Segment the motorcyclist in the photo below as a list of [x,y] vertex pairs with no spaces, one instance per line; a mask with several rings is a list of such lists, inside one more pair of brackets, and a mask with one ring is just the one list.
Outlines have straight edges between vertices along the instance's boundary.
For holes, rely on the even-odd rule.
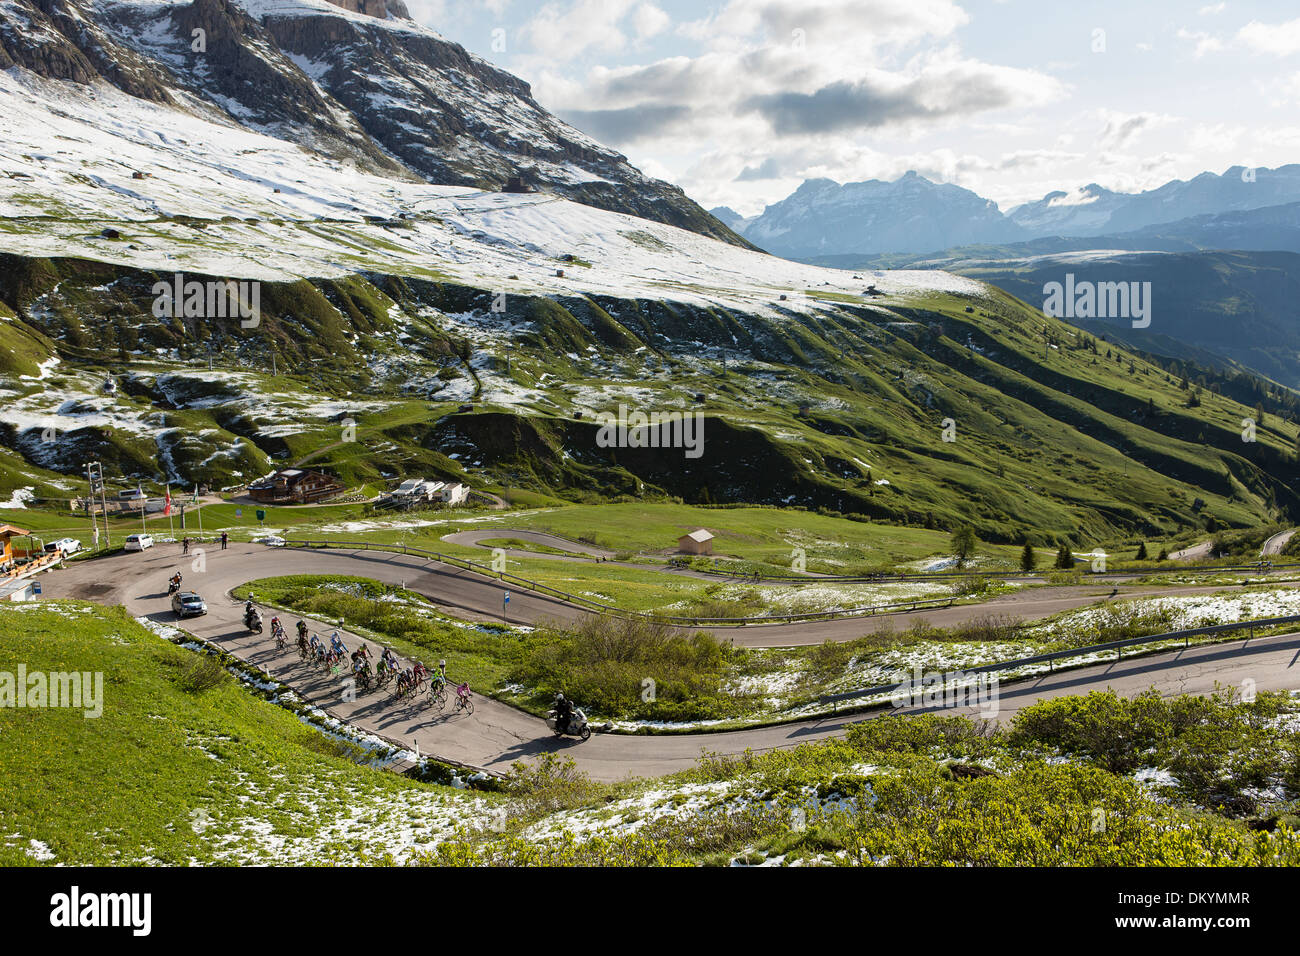
[[555,717],[557,730],[562,733],[567,732],[573,713],[572,703],[562,693],[557,693],[554,704]]

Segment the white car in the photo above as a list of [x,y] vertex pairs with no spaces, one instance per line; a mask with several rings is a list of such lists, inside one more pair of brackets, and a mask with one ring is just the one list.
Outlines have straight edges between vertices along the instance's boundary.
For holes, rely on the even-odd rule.
[[260,543],[268,547],[285,547],[286,543],[285,539],[277,535],[268,535],[254,539],[254,543]]
[[123,548],[124,551],[142,551],[154,545],[154,540],[152,536],[147,534],[132,534],[126,538]]
[[53,542],[45,544],[45,551],[51,553],[55,551],[61,551],[66,555],[74,554],[83,549],[80,541],[69,537]]

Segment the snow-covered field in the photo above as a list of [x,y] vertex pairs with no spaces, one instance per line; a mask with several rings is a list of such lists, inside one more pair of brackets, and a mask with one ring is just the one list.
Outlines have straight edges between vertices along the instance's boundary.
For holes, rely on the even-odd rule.
[[[1300,615],[1300,589],[1281,588],[1241,593],[1160,597],[1127,602],[1121,606],[1139,615],[1167,612],[1171,615],[1167,630],[1189,629],[1264,618]],[[1104,608],[1092,608],[1071,613],[1029,630],[1027,636],[1036,639],[1049,640],[1068,635],[1106,621],[1109,611]]]

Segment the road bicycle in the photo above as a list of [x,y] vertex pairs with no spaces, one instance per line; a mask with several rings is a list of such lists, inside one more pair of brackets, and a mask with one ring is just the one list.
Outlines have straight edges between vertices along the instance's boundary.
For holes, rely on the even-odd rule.
[[435,680],[431,682],[428,695],[429,703],[434,706],[440,711],[445,708],[447,701],[447,686],[445,681]]

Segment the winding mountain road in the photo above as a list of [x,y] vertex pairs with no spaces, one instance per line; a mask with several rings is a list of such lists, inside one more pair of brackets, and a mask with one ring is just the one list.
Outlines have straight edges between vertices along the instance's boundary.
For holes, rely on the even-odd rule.
[[[710,734],[642,736],[599,734],[587,742],[552,738],[540,719],[481,696],[474,716],[452,716],[407,703],[394,704],[383,691],[348,700],[341,680],[302,665],[295,652],[277,655],[270,634],[250,635],[241,626],[242,606],[228,592],[252,579],[291,574],[348,574],[404,585],[464,618],[499,620],[501,586],[489,578],[411,556],[368,551],[272,549],[254,545],[232,545],[228,551],[207,551],[205,571],[191,571],[192,558],[181,558],[178,546],[160,546],[140,554],[122,554],[78,562],[43,577],[46,598],[82,598],[108,605],[124,605],[130,613],[170,625],[175,622],[166,593],[165,580],[178,568],[207,601],[210,613],[181,626],[267,671],[340,719],[420,749],[423,753],[501,772],[514,762],[554,751],[572,755],[581,769],[602,780],[659,775],[691,767],[702,753],[760,752],[840,735],[853,723],[871,717],[861,714]],[[1250,679],[1258,690],[1300,688],[1300,633],[1166,653],[1063,672],[1003,686],[995,719],[1003,721],[1036,700],[1108,688],[1131,695],[1154,686],[1163,694],[1202,693]],[[1058,588],[1043,596],[1023,591],[980,605],[881,617],[953,622],[989,613],[994,606],[1015,607],[1027,617],[1087,605],[1108,597],[1110,588]],[[863,620],[839,620],[795,625],[777,625],[720,631],[746,645],[800,644],[858,636],[869,627]],[[538,595],[518,591],[510,603],[514,622],[572,619],[587,612]],[[1147,589],[1151,594],[1204,593],[1216,588]],[[332,624],[307,619],[315,631],[328,633]],[[977,715],[973,708],[952,708],[947,712]],[[906,707],[899,712],[923,712],[926,708]]]
[[1275,556],[1281,554],[1299,529],[1290,529],[1271,536],[1264,544],[1261,550],[1261,557]]

